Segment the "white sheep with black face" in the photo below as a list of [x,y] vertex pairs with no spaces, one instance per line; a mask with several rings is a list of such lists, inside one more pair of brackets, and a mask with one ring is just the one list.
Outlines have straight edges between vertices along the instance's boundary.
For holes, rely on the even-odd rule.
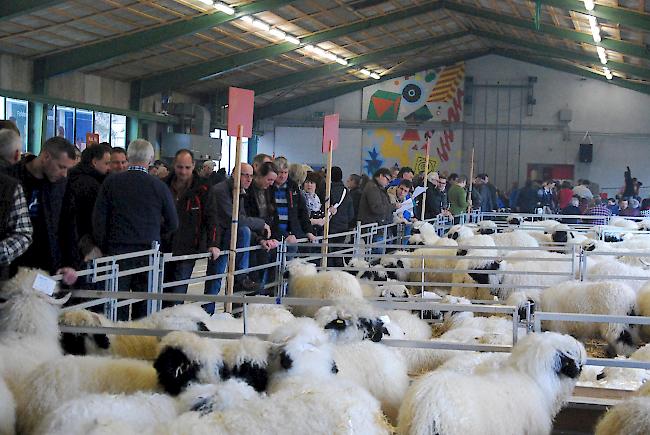
[[[470,375],[447,370],[434,371],[416,380],[409,389],[400,409],[398,434],[423,435],[437,434],[456,435],[478,433],[489,435],[518,434],[547,434],[551,432],[553,419],[572,392],[586,359],[586,352],[581,343],[569,336],[554,333],[528,334],[518,342],[508,360],[495,370]],[[458,407],[449,404],[462,404],[462,419]]]
[[388,332],[385,327],[380,311],[364,300],[359,300],[347,298],[337,299],[334,305],[321,307],[316,313],[315,318],[316,322],[326,331],[333,342],[346,342],[368,340],[375,342],[381,341],[383,334]]
[[462,239],[466,238],[470,238],[474,236],[475,232],[476,226],[472,224],[464,224],[462,225],[458,224],[451,227],[446,234],[446,237],[450,239],[455,240],[461,244]]
[[69,298],[69,294],[60,299],[55,298],[61,294],[57,284],[52,297],[33,288],[36,278],[39,274],[49,278],[47,273],[42,270],[22,268],[14,278],[3,283],[0,293],[0,374],[11,389],[20,384],[25,376],[41,363],[60,357],[62,353],[59,343],[59,334],[58,319],[60,308]]
[[[312,264],[300,259],[296,259],[287,263],[286,273],[289,280],[288,289],[288,296],[299,298],[332,299],[340,297],[348,297],[362,299],[363,293],[359,282],[356,277],[346,272],[340,271],[331,271],[317,272],[316,267]],[[308,306],[294,306],[292,310],[295,315],[300,316],[313,316],[319,307]]]
[[[498,283],[498,276],[488,272],[499,269],[498,254],[494,241],[490,235],[478,235],[468,238],[464,238],[459,245],[457,253],[459,257],[455,267],[456,271],[452,277],[452,283],[457,284],[494,284]],[[463,286],[456,285],[451,288],[450,295],[464,297],[469,299],[488,300],[492,299],[491,291],[491,287],[483,287]],[[486,273],[476,272],[466,272],[466,270],[484,270]],[[487,257],[485,258],[471,258],[473,257]]]
[[412,234],[409,238],[409,244],[422,245],[431,245],[435,244],[440,237],[439,237],[435,228],[432,224],[422,221],[418,221],[413,224],[413,230],[419,233]]

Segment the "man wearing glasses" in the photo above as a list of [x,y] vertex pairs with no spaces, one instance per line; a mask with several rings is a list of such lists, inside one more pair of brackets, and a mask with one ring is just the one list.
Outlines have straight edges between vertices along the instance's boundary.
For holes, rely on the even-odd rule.
[[392,180],[390,170],[386,168],[380,168],[375,172],[371,181],[367,183],[360,200],[358,215],[358,219],[364,224],[376,223],[379,225],[384,225],[392,223],[392,213],[397,207],[397,205],[392,204],[386,189]]

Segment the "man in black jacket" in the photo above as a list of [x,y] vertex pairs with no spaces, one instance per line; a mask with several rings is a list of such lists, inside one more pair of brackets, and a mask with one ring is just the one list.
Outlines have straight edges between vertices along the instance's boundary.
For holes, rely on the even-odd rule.
[[54,137],[45,142],[38,157],[30,156],[10,168],[10,175],[19,180],[23,187],[33,228],[33,242],[27,251],[16,260],[15,265],[38,268],[54,273],[61,267],[75,267],[78,261],[75,248],[76,236],[75,226],[69,209],[63,206],[67,183],[67,172],[75,163],[75,147],[64,138]]
[[79,254],[83,261],[88,261],[103,256],[92,236],[92,214],[99,190],[110,168],[110,149],[101,144],[93,144],[82,151],[80,163],[71,169],[68,176],[68,186],[66,196],[66,206],[71,208],[74,214],[75,223],[77,230],[77,246]]
[[[154,156],[153,146],[147,140],[137,139],[130,143],[127,151],[129,166],[127,171],[109,176],[102,185],[93,211],[93,234],[102,251],[108,255],[115,255],[150,250],[154,241],[161,241],[161,233],[172,232],[178,228],[178,217],[172,196],[167,186],[159,178],[148,175],[147,169]],[[120,291],[148,292],[148,274],[144,272],[120,277],[118,285]],[[148,266],[148,256],[139,256],[119,261],[120,272],[132,269]],[[144,300],[133,304],[133,318],[140,318],[147,315],[147,307]],[[128,307],[121,307],[118,311],[118,319],[123,320],[128,319]]]
[[[350,224],[354,219],[354,213],[353,200],[346,188],[342,180],[343,176],[341,168],[337,166],[333,166],[331,172],[331,180],[330,205],[334,208],[333,213],[330,217],[330,222],[329,233],[333,234],[345,232],[350,229]],[[328,265],[334,267],[343,267],[343,257],[330,257],[328,260]],[[329,239],[329,243],[345,243],[345,236],[333,237]],[[335,252],[344,248],[331,247],[330,252]]]
[[[175,232],[166,234],[163,240],[163,250],[177,256],[209,252],[213,261],[219,257],[220,253],[219,247],[221,234],[217,229],[216,213],[208,209],[208,199],[209,185],[195,173],[194,155],[190,150],[182,149],[176,153],[173,165],[173,173],[163,181],[168,185],[174,199],[179,220],[179,227]],[[169,268],[167,273],[170,281],[180,281],[190,279],[196,260],[191,259],[167,263]],[[187,294],[188,283],[179,285],[165,289],[165,292]],[[163,307],[174,305],[181,302],[163,301]]]

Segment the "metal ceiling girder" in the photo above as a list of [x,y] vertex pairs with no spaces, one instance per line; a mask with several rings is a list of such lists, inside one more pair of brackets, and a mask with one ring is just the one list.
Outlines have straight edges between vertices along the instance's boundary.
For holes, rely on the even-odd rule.
[[[561,58],[568,60],[578,60],[582,62],[587,62],[600,65],[597,55],[565,49],[538,43],[532,41],[486,31],[475,29],[470,32],[476,36],[486,38],[494,41],[498,41],[515,45],[524,48],[528,48],[534,50],[538,53]],[[629,64],[609,60],[607,64],[609,68],[617,71],[624,72],[646,79],[650,79],[650,69],[636,66]]]
[[337,63],[329,64],[314,68],[251,84],[251,86],[243,86],[254,91],[257,96],[274,90],[283,88],[330,75],[336,72],[381,60],[388,56],[401,53],[412,50],[436,45],[466,36],[470,34],[467,30],[425,39],[395,46],[347,59],[349,64],[345,66]]
[[296,45],[288,42],[276,44],[242,53],[238,53],[148,77],[142,78],[141,95],[143,97],[175,88],[181,85],[207,77],[225,73],[260,60],[272,58],[295,50],[306,44],[316,44],[367,29],[373,27],[387,24],[421,14],[441,9],[442,1],[436,1],[385,14],[381,16],[318,32],[301,39],[301,46]]
[[650,95],[650,86],[621,79],[616,77],[612,80],[607,80],[605,76],[571,65],[559,62],[548,60],[548,58],[540,58],[536,57],[530,53],[514,50],[498,49],[494,49],[493,54],[529,63],[535,64],[552,69],[577,75],[592,79],[598,80],[606,83],[625,88]]
[[259,108],[255,111],[255,118],[258,120],[266,118],[290,111],[359,90],[374,84],[404,76],[412,75],[418,72],[452,64],[480,57],[491,53],[492,49],[482,49],[446,58],[442,60],[408,70],[382,76],[379,80],[370,79],[334,87],[306,96],[301,96],[289,99],[284,101],[274,102]]
[[36,61],[41,65],[37,68],[43,79],[75,70],[164,43],[176,38],[204,31],[244,16],[278,8],[292,3],[298,0],[259,0],[236,8],[236,13],[232,15],[217,11],[186,20],[178,21],[146,30],[139,31],[128,35],[103,40],[79,48],[75,48],[43,57]]
[[2,21],[9,20],[24,15],[40,11],[40,10],[63,3],[68,0],[8,0],[0,2],[0,22]]
[[650,14],[645,13],[626,8],[596,4],[592,11],[587,11],[584,6],[584,2],[580,0],[541,0],[544,4],[581,13],[593,15],[598,18],[604,19],[631,28],[635,28],[647,31],[650,31]]
[[[480,8],[443,0],[445,10],[447,10],[477,17],[499,23],[505,24],[536,31],[533,21],[490,11],[484,8]],[[619,40],[603,37],[600,45],[607,49],[623,54],[638,57],[643,59],[650,60],[650,51],[647,47]],[[591,34],[581,32],[565,28],[545,24],[541,24],[539,32],[561,38],[589,44],[596,45]]]

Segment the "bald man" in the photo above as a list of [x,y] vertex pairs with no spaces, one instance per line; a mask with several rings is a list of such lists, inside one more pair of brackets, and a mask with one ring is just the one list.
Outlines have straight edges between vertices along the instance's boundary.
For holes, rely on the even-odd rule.
[[[250,186],[253,179],[253,167],[249,164],[243,162],[240,166],[241,183],[239,216],[238,221],[237,248],[251,247],[251,241],[254,235],[256,240],[260,239],[259,244],[266,244],[270,242],[265,238],[270,237],[270,228],[263,219],[247,216],[241,197]],[[216,220],[218,224],[217,230],[222,234],[220,247],[222,251],[228,251],[230,244],[230,234],[233,208],[233,198],[234,180],[232,177],[210,188],[208,208],[211,212],[216,214]],[[246,274],[236,275],[235,286],[236,290],[248,293],[259,291],[261,286],[252,280]],[[223,255],[216,260],[208,262],[207,275],[220,274],[224,272],[227,264],[227,256]],[[237,254],[236,262],[237,270],[249,268],[249,251]],[[206,281],[205,294],[218,294],[221,286],[221,278],[213,281]],[[206,311],[211,314],[214,312],[214,303],[206,307]]]

